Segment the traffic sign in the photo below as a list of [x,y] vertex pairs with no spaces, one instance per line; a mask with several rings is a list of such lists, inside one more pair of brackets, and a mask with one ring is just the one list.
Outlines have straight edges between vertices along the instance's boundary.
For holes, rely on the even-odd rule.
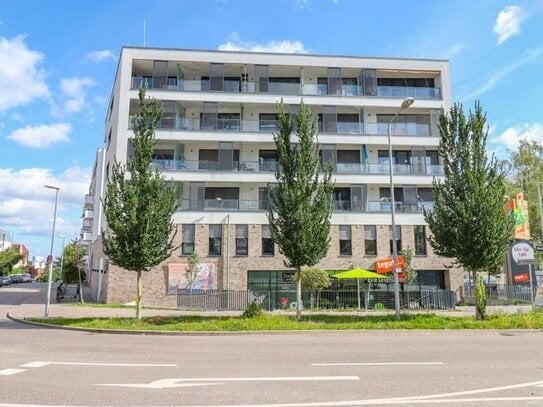
[[46,262],[46,263],[48,266],[52,264],[53,259],[52,255],[48,255]]
[[535,245],[535,251],[539,252],[543,252],[543,245]]

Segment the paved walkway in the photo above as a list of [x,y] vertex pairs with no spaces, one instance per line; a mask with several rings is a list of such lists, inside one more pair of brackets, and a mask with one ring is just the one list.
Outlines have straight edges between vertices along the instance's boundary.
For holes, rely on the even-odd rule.
[[[135,312],[134,308],[110,308],[104,307],[82,306],[71,304],[64,304],[51,304],[49,310],[49,318],[56,318],[115,317],[135,317]],[[241,314],[241,311],[195,311],[185,310],[145,308],[142,311],[142,317],[162,316],[200,315],[205,316],[236,316]],[[12,316],[22,319],[31,318],[43,318],[45,309],[44,304],[23,304],[18,306],[13,306]],[[433,313],[446,316],[474,316],[474,306],[460,306],[453,310],[428,310],[406,311],[402,310],[402,313],[420,313],[424,314]],[[491,306],[487,307],[487,313],[508,313],[527,312],[531,310],[531,305],[514,305],[510,306]],[[323,314],[352,315],[376,315],[393,314],[394,310],[388,310],[384,311],[341,311],[337,312],[331,311],[322,311]],[[317,312],[305,310],[305,314]],[[292,311],[287,312],[294,315]]]

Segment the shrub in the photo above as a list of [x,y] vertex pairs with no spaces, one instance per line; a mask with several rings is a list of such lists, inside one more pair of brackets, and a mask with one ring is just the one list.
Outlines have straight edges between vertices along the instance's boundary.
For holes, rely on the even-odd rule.
[[257,301],[252,301],[248,306],[246,310],[243,312],[242,317],[245,318],[253,318],[261,316],[264,314],[264,311],[260,308],[256,302]]
[[374,306],[374,310],[383,310],[385,309],[385,305],[384,304],[379,302],[380,303],[375,303]]

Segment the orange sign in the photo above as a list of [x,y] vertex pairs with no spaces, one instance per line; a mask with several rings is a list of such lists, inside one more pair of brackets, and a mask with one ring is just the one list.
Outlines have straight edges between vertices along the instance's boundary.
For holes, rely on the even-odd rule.
[[[382,274],[386,274],[392,272],[394,269],[394,261],[393,257],[389,257],[391,258],[387,258],[375,261],[375,268],[377,273]],[[404,260],[404,256],[397,256],[397,265],[398,269],[403,269],[405,263]]]

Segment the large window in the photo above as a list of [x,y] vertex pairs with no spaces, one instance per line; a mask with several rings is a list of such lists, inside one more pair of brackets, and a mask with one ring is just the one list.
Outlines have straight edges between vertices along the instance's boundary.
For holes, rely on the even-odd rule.
[[190,255],[194,252],[195,248],[195,224],[182,224],[182,255]]
[[[398,225],[396,225],[396,237],[397,253],[400,253],[402,249],[402,244],[401,227]],[[392,226],[389,227],[390,239],[390,253],[393,254],[393,243],[392,230]]]
[[262,225],[262,255],[267,256],[274,256],[274,243],[271,234],[270,226],[268,225]]
[[348,256],[352,255],[352,248],[351,229],[351,225],[339,225],[339,251],[340,255]]
[[415,251],[415,255],[419,255],[423,256],[427,255],[426,241],[426,237],[425,226],[423,225],[415,225],[414,228]]
[[236,255],[241,256],[248,256],[248,225],[236,225]]
[[376,225],[366,225],[364,230],[365,236],[365,255],[369,256],[373,256],[377,255],[377,246]]
[[222,236],[222,224],[213,224],[209,226],[209,252],[208,252],[210,256],[221,256]]

